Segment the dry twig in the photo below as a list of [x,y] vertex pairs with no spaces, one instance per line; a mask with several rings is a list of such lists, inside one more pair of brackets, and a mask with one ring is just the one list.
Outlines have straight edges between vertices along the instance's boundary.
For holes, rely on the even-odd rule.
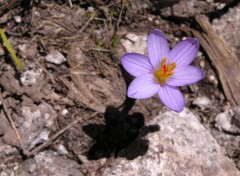
[[46,68],[42,66],[40,62],[41,58],[39,59],[35,62],[43,71],[43,72],[47,73],[46,74],[55,86],[56,84],[54,77]]
[[86,28],[88,27],[90,23],[94,18],[97,13],[97,11],[95,11],[88,20],[83,27],[79,30],[78,34],[80,34],[85,31]]
[[[72,127],[74,125],[78,123],[81,119],[86,118],[84,117],[78,117],[78,118],[65,127],[55,134],[47,141],[34,149],[30,152],[26,151],[24,153],[27,157],[31,157],[34,156],[41,151],[53,143],[54,139],[55,140],[66,131]],[[97,115],[99,113],[97,112],[96,112],[91,115],[89,116],[92,117],[93,117]]]
[[12,127],[19,141],[23,151],[25,150],[25,148],[22,141],[21,137],[18,131],[12,118],[7,106],[4,102],[4,98],[3,100],[1,93],[0,95],[0,99],[2,103],[3,109],[5,113],[7,118],[9,119],[7,120],[11,123],[10,124]]
[[73,1],[69,0],[68,1],[71,9],[73,7],[72,2]]
[[121,8],[120,12],[117,23],[117,32],[119,30],[119,26],[121,21],[123,9],[124,7],[124,2],[126,1],[122,0]]
[[228,100],[233,106],[238,105],[240,105],[240,65],[239,60],[236,55],[226,41],[220,38],[214,31],[212,27],[207,18],[208,17],[202,16],[196,16],[196,20],[200,26],[202,28],[203,32],[195,31],[197,30],[192,30],[193,33],[195,37],[199,39],[202,46],[208,55],[214,66],[218,72],[221,83],[223,87],[224,92]]

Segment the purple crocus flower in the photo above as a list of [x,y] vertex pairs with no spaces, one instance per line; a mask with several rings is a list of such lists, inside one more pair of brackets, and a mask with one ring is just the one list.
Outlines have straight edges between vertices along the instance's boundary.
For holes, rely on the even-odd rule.
[[190,65],[189,65],[195,57],[199,49],[199,41],[194,38],[189,38],[180,42],[170,51],[169,45],[164,35],[160,30],[154,29],[149,35],[147,41],[148,57],[144,55],[136,53],[128,53],[123,55],[121,59],[123,67],[132,75],[136,77],[131,83],[128,88],[127,94],[129,98],[140,99],[145,99],[150,97],[157,93],[162,101],[166,106],[174,111],[179,112],[183,110],[185,103],[184,97],[183,96],[177,87],[182,86],[189,84],[195,83],[200,80],[204,77],[204,72],[200,68]]

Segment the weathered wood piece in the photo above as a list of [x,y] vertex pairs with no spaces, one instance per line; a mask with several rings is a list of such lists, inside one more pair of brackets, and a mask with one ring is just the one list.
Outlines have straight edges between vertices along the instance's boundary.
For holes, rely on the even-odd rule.
[[194,30],[192,30],[193,33],[195,37],[199,39],[201,45],[206,52],[210,59],[212,63],[212,64],[216,69],[219,75],[220,80],[225,94],[227,99],[233,106],[240,105],[240,62],[236,55],[232,50],[225,40],[220,38],[214,31],[210,23],[206,17],[201,15],[200,15],[195,18],[202,30],[201,32]]

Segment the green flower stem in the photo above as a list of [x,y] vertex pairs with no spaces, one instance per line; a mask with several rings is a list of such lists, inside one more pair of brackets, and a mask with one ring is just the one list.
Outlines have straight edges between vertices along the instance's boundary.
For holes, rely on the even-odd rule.
[[5,44],[6,47],[12,57],[16,64],[22,72],[23,71],[25,70],[23,65],[22,63],[16,55],[13,49],[6,36],[3,29],[0,28],[0,34],[4,44]]

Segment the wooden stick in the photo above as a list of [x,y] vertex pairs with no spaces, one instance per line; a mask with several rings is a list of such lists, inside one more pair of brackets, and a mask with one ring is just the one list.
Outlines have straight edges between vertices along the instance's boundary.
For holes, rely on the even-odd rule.
[[120,13],[119,16],[118,20],[117,21],[117,32],[119,30],[120,22],[121,22],[122,14],[124,6],[124,2],[126,1],[122,0]]
[[225,94],[227,99],[233,106],[240,105],[240,64],[239,60],[236,55],[232,50],[225,40],[222,39],[216,34],[207,18],[204,16],[200,15],[195,18],[202,30],[202,32],[192,29],[192,31],[195,37],[198,38],[202,46],[208,55],[210,60],[211,60],[212,64],[216,69],[219,75],[220,80]]
[[73,7],[72,2],[73,1],[69,0],[68,1],[71,9]]
[[0,99],[2,103],[3,109],[5,113],[7,118],[9,119],[7,120],[11,123],[10,124],[12,127],[17,137],[17,138],[19,141],[23,151],[25,150],[21,137],[18,131],[12,118],[7,106],[4,102],[4,98],[3,100],[1,93],[0,95]]
[[91,16],[85,24],[78,32],[78,34],[81,34],[83,31],[84,33],[84,31],[88,26],[90,23],[94,18],[97,13],[97,11],[93,12],[93,14]]

